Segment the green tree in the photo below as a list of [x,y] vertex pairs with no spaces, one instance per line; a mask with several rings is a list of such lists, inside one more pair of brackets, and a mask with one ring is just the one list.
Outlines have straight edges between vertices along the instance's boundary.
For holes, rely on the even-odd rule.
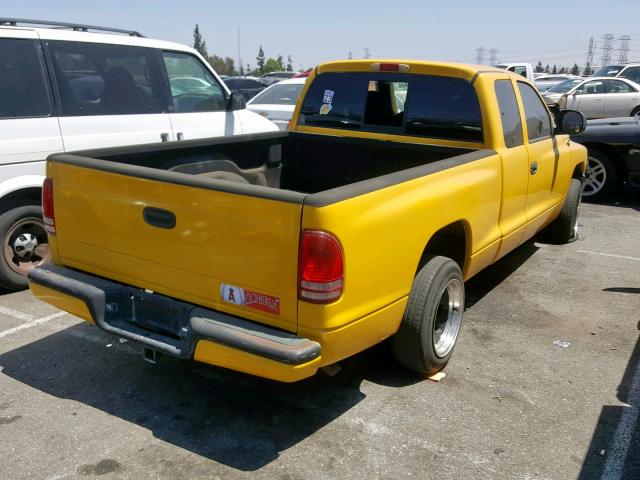
[[542,73],[544,72],[544,68],[542,63],[543,62],[539,61],[535,68],[535,72],[538,73]]
[[278,57],[277,59],[272,58],[268,58],[265,63],[263,69],[260,73],[268,73],[276,71],[282,71],[284,68],[282,64],[282,57]]
[[566,67],[562,66],[561,67],[558,73],[562,74],[566,74],[567,72],[567,71]]
[[213,55],[207,59],[211,65],[218,74],[225,75],[233,75],[235,72],[235,67],[233,58],[227,57],[223,58],[216,55]]
[[196,24],[193,35],[194,39],[193,48],[199,52],[205,59],[208,58],[208,54],[206,44],[200,33],[198,24]]
[[576,75],[578,75],[580,71],[580,69],[579,67],[575,62],[574,65],[571,69],[571,74]]
[[585,67],[583,72],[583,76],[590,76],[594,73],[589,62],[588,62]]
[[552,74],[557,74],[558,72],[557,67],[555,64],[553,65]]
[[291,55],[288,55],[287,60],[286,71],[293,72],[293,64]]
[[550,73],[550,68],[549,64],[547,64],[544,69],[544,73]]
[[265,55],[262,46],[260,45],[257,57],[256,58],[257,65],[257,69],[261,74],[264,73],[265,61]]
[[278,71],[282,71],[285,70],[284,62],[283,59],[282,55],[279,54],[277,58],[276,57],[276,61],[280,66],[280,70]]

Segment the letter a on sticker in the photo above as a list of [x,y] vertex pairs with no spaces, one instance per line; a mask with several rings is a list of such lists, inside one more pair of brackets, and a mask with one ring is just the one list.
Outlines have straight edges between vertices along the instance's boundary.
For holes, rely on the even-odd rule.
[[229,302],[236,303],[234,288],[229,288],[229,291],[227,301]]

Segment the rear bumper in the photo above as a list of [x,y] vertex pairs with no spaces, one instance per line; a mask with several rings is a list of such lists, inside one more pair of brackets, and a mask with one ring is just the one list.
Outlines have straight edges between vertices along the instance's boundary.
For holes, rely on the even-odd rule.
[[33,269],[29,274],[30,287],[34,295],[44,301],[93,323],[105,331],[142,344],[163,353],[184,359],[191,359],[280,381],[292,382],[314,375],[321,363],[321,347],[317,342],[253,322],[212,310],[206,309],[157,294],[56,265],[49,265]]

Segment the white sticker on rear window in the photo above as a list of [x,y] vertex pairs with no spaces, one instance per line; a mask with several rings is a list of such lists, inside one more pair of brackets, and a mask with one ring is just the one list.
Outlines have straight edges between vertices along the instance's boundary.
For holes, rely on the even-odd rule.
[[328,104],[332,104],[335,92],[332,90],[327,90],[329,89],[325,90],[324,89],[323,102],[323,103]]

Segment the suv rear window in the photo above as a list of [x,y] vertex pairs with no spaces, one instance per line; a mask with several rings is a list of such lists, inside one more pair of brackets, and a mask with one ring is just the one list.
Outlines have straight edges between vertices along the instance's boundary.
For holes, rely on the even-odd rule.
[[25,39],[0,39],[0,118],[44,117],[50,114],[50,105],[40,56],[34,40]]
[[79,42],[51,41],[49,43],[61,97],[63,114],[67,116],[86,115],[114,115],[162,113],[164,102],[162,85],[153,52],[146,48],[120,45]]
[[478,142],[483,141],[481,111],[475,90],[466,80],[451,77],[386,73],[328,73],[317,76],[305,97],[299,120],[299,124],[330,128],[353,129],[384,133]]

